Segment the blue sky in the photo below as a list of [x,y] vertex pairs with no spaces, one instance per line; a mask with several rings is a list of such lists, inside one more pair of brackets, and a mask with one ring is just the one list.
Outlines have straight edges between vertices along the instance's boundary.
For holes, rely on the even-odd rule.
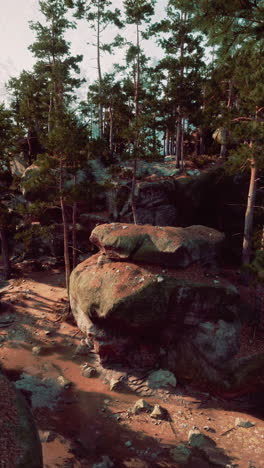
[[[38,0],[2,0],[2,4],[0,10],[0,102],[7,98],[7,92],[5,88],[5,84],[10,76],[17,76],[23,69],[29,70],[33,67],[34,60],[31,54],[27,47],[34,42],[34,34],[30,29],[28,23],[31,19],[32,21],[41,20],[41,16],[39,12]],[[82,22],[78,24],[78,28],[70,33],[68,39],[72,44],[72,54],[84,54],[84,59],[81,68],[82,75],[89,81],[92,81],[96,76],[95,50],[91,47],[87,46],[87,42],[92,41],[92,37],[86,22]],[[147,44],[146,53],[154,57],[159,56],[159,51],[153,42]],[[156,18],[163,16],[166,0],[158,0],[156,10]],[[103,71],[109,71],[113,60],[106,54],[103,63]],[[108,29],[106,33],[106,40],[114,36],[115,32]],[[122,1],[120,0],[113,0],[113,7],[121,7]],[[119,62],[123,59],[121,50],[116,56],[114,61]],[[125,33],[133,39],[133,32],[132,27]],[[87,86],[83,88],[83,93],[86,93]]]

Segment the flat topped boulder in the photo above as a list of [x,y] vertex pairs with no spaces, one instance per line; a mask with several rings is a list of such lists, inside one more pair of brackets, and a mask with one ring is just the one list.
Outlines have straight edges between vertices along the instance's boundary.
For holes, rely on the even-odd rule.
[[99,225],[93,230],[90,237],[90,241],[96,245],[102,253],[106,254],[110,259],[127,260],[135,262],[146,262],[146,263],[185,268],[191,264],[197,262],[204,264],[214,262],[217,256],[219,247],[224,239],[224,234],[214,229],[202,225],[190,226],[185,228],[179,227],[165,227],[146,225],[139,225],[116,223]]

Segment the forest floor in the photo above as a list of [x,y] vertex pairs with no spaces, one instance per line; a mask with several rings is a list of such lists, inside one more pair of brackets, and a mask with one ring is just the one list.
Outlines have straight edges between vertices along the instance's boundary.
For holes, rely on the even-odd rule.
[[[174,460],[171,450],[180,444],[188,445],[188,432],[195,427],[210,439],[211,446],[203,451],[194,448],[192,462],[188,462],[187,467],[199,468],[219,466],[249,468],[264,468],[264,420],[263,402],[257,405],[255,397],[237,395],[227,399],[178,385],[172,390],[157,391],[144,399],[152,404],[159,404],[168,411],[169,418],[160,421],[152,419],[148,413],[132,414],[130,410],[141,396],[132,392],[111,391],[106,375],[101,372],[93,351],[82,355],[82,334],[75,325],[61,320],[66,299],[62,271],[54,269],[49,271],[20,272],[19,277],[0,283],[1,300],[0,327],[0,362],[9,378],[21,389],[31,405],[42,443],[45,468],[63,467],[68,468],[106,468],[112,466],[116,468],[175,468],[179,466]],[[250,329],[244,331],[243,340],[256,353],[256,344],[263,345],[264,339],[260,332]],[[97,369],[97,375],[92,378],[83,377],[81,366],[86,363]],[[238,427],[235,419],[239,417],[251,422],[252,426],[248,428]],[[246,287],[243,293],[249,296],[255,292]],[[231,280],[236,278],[236,271],[230,271]]]

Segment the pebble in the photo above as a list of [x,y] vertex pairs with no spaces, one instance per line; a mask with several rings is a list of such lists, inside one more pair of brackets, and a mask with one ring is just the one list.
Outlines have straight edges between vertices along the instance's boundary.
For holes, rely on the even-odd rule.
[[70,387],[72,383],[63,376],[59,376],[57,379],[58,384],[62,387],[66,389]]
[[248,420],[246,420],[242,418],[236,418],[235,421],[235,426],[239,427],[248,428],[255,426],[255,423],[253,423]]
[[34,346],[32,349],[32,354],[35,355],[40,355],[42,352],[43,348],[39,346]]
[[83,377],[90,378],[95,377],[97,373],[96,369],[86,364],[87,365],[81,366],[82,369],[81,374]]
[[116,378],[112,378],[110,381],[110,390],[113,391],[117,391],[121,383],[120,379]]
[[157,404],[157,405],[154,406],[153,410],[150,415],[151,418],[158,419],[162,420],[167,419],[168,414],[166,409]]
[[[137,414],[141,412],[147,412],[154,411],[153,405],[152,407],[148,402],[147,402],[143,399],[138,399],[132,409],[132,413],[135,414]],[[158,406],[160,405],[155,405]]]

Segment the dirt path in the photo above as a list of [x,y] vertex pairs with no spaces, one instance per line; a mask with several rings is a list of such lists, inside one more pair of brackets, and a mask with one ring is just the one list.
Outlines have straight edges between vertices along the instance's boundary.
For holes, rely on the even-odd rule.
[[[132,393],[110,391],[106,376],[98,373],[96,377],[88,378],[81,375],[81,365],[87,363],[94,368],[98,365],[95,355],[82,347],[76,352],[76,347],[80,345],[83,337],[76,327],[59,320],[65,303],[65,291],[63,287],[63,276],[58,270],[48,272],[35,272],[22,279],[13,279],[2,290],[2,299],[7,304],[0,313],[0,355],[2,365],[11,380],[16,381],[30,402],[43,444],[44,464],[45,468],[64,467],[75,467],[92,468],[94,464],[103,461],[102,456],[106,456],[103,467],[112,467],[143,468],[173,468],[180,466],[174,461],[170,450],[183,443],[188,447],[188,432],[195,427],[211,439],[213,449],[207,453],[194,452],[193,461],[186,465],[194,468],[216,466],[237,466],[243,468],[253,467],[258,468],[264,467],[264,424],[260,413],[252,409],[242,411],[243,400],[229,402],[212,397],[208,394],[193,392],[178,385],[175,391],[160,391],[145,400],[152,404],[159,404],[167,409],[170,419],[161,421],[153,419],[145,413],[135,415],[129,411],[140,397]],[[237,427],[234,422],[238,416],[255,424],[249,428]]]

